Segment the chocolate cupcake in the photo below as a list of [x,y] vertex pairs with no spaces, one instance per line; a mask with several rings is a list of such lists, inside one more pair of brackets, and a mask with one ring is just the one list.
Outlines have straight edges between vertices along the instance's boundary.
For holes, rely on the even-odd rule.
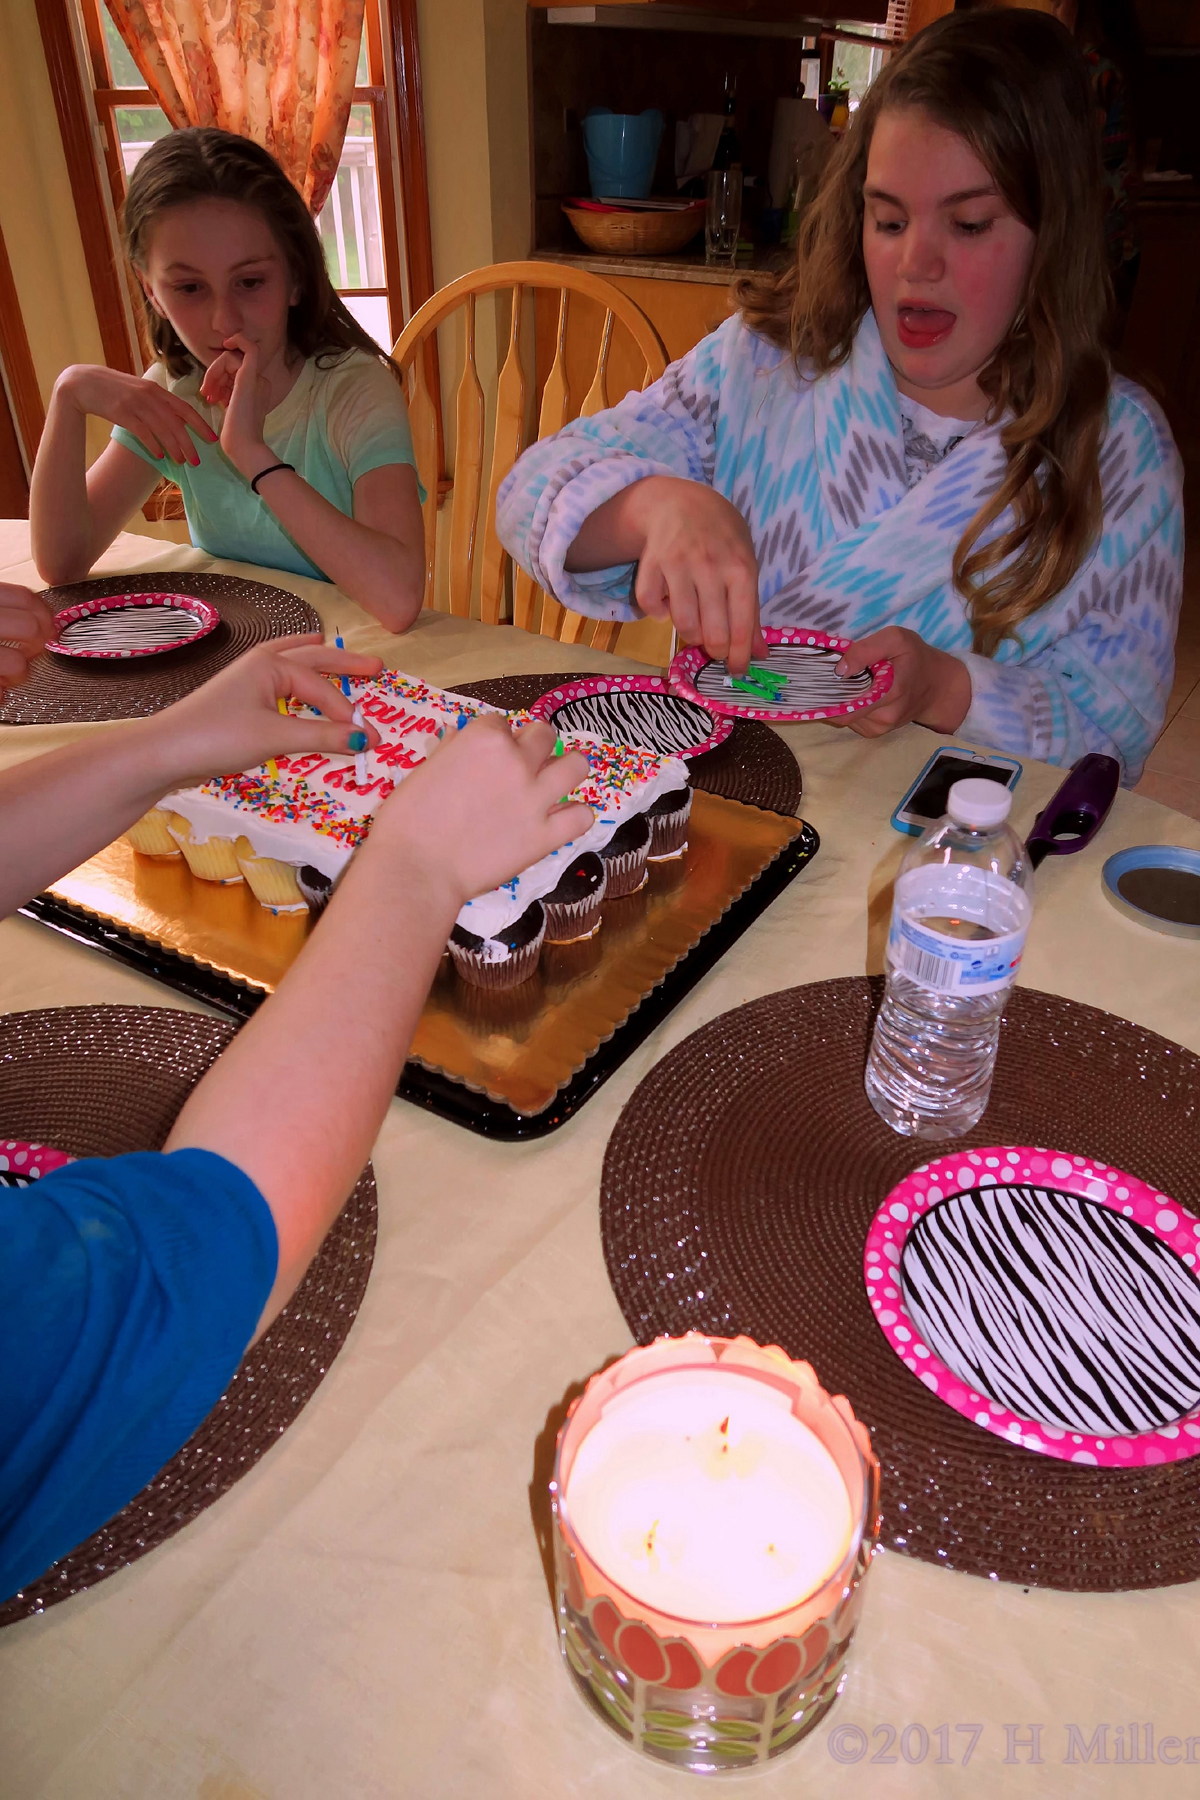
[[[622,954],[621,946],[644,935],[650,901],[651,887],[648,870],[643,885],[633,893],[615,900],[606,897],[604,913],[604,927],[599,940],[609,954]],[[657,876],[653,885],[657,887]]]
[[466,982],[454,984],[453,1014],[474,1034],[488,1039],[499,1032],[518,1044],[526,1041],[535,1022],[541,1017],[545,1003],[544,990],[534,970],[534,976],[509,989],[480,988]]
[[645,813],[651,828],[649,860],[656,862],[680,857],[687,847],[687,828],[692,802],[692,791],[689,786],[662,794]]
[[647,879],[646,865],[652,835],[646,816],[640,812],[622,824],[599,853],[605,864],[607,872],[606,900],[615,900],[638,891]]
[[546,913],[546,942],[559,944],[574,942],[591,937],[600,927],[602,906],[607,886],[606,865],[595,852],[583,852],[571,863],[552,892],[544,897],[542,902]]
[[295,869],[296,884],[308,904],[311,915],[315,918],[324,910],[333,892],[333,880],[311,865],[302,865]]
[[516,987],[531,977],[536,970],[546,927],[545,911],[540,901],[534,901],[519,918],[494,936],[484,939],[456,925],[453,929],[448,946],[458,975],[471,986],[500,990]]
[[[606,917],[604,931],[570,943],[552,943],[547,939],[542,952],[540,966],[545,995],[553,1003],[561,1000],[569,988],[601,965],[610,936]],[[621,903],[616,903],[616,910],[620,910]]]

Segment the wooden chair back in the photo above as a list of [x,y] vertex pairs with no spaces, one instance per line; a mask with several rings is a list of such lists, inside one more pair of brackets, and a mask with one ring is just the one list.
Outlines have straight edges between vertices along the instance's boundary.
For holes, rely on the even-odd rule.
[[[592,416],[622,396],[608,391],[614,328],[626,329],[645,366],[643,389],[663,374],[668,360],[657,332],[635,302],[610,283],[584,269],[546,262],[519,261],[489,265],[445,286],[417,311],[391,351],[404,376],[418,470],[427,497],[423,508],[426,561],[425,605],[434,606],[439,488],[440,394],[430,390],[431,367],[437,366],[425,351],[438,327],[461,309],[464,315],[463,367],[456,394],[456,442],[447,544],[447,609],[456,616],[470,617],[477,554],[481,554],[480,605],[483,622],[500,624],[509,556],[497,536],[495,516],[498,489],[526,445],[526,417],[530,375],[524,361],[526,289],[559,291],[555,353],[543,386],[537,424],[537,439],[551,435],[576,416]],[[620,622],[596,621],[564,608],[519,567],[513,573],[513,624],[563,641],[611,650],[621,629]],[[483,480],[487,460],[487,413],[476,355],[476,307],[479,296],[511,289],[511,313],[507,350],[494,395],[490,468],[485,496]],[[568,377],[567,337],[571,298],[577,294],[599,304],[604,313],[594,373],[578,404]]]

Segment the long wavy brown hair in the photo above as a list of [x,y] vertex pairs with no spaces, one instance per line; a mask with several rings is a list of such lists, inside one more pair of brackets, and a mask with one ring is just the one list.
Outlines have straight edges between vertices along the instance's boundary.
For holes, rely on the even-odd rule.
[[[121,219],[125,251],[136,272],[145,270],[154,226],[168,208],[207,199],[230,200],[256,208],[263,216],[284,255],[299,298],[288,316],[288,343],[305,358],[316,356],[323,367],[331,366],[353,350],[362,350],[384,362],[400,377],[396,367],[352,315],[331,285],[317,228],[298,190],[265,148],[241,136],[215,128],[193,127],[174,131],[152,145],[131,173]],[[172,376],[181,378],[199,366],[170,324],[152,307],[139,282],[149,342]]]
[[[845,362],[870,299],[862,248],[865,178],[873,130],[885,108],[918,107],[966,141],[1013,212],[1037,235],[1024,300],[978,378],[1007,454],[1006,477],[965,529],[952,561],[955,587],[969,603],[975,650],[988,655],[1027,618],[1064,589],[1097,541],[1103,517],[1099,459],[1111,374],[1102,338],[1110,297],[1105,261],[1097,114],[1086,67],[1068,32],[1052,17],[1024,9],[951,14],[923,30],[891,60],[868,92],[826,167],[815,198],[802,220],[796,261],[783,272],[742,277],[735,297],[749,327],[787,349],[805,373],[821,375]],[[981,535],[1011,506],[1013,524],[981,547]]]

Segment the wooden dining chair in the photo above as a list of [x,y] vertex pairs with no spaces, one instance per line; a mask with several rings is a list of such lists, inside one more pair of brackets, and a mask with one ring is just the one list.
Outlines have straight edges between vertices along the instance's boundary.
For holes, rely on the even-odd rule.
[[[425,606],[437,606],[436,565],[439,495],[440,395],[431,391],[428,345],[438,327],[460,311],[464,314],[462,370],[455,399],[456,440],[450,502],[445,593],[451,615],[470,617],[479,554],[480,616],[485,623],[501,623],[509,556],[497,536],[495,514],[498,489],[525,446],[530,373],[525,365],[528,290],[556,290],[559,296],[554,354],[542,390],[537,422],[537,439],[551,435],[575,417],[596,414],[622,397],[611,377],[615,331],[620,326],[632,341],[638,367],[644,364],[643,389],[663,374],[668,360],[657,332],[635,302],[610,283],[582,268],[549,262],[519,261],[489,265],[445,286],[417,311],[391,351],[404,376],[419,476],[427,494],[423,510],[426,560]],[[623,627],[620,622],[596,621],[566,609],[519,567],[514,568],[512,624],[566,642],[612,649]],[[511,292],[508,344],[490,407],[486,403],[478,367],[476,316],[478,298],[507,289]],[[585,392],[568,378],[569,324],[576,296],[603,309],[598,352]],[[665,663],[670,656],[670,628],[665,621],[649,656]],[[484,491],[489,413],[491,417],[490,469]],[[634,654],[647,655],[644,641]]]

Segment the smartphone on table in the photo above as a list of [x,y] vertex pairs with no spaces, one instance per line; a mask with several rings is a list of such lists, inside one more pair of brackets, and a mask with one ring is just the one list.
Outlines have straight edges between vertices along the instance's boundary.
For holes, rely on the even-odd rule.
[[890,821],[896,830],[911,835],[919,835],[934,821],[946,815],[950,787],[958,780],[976,778],[995,780],[1012,790],[1020,777],[1022,765],[1017,759],[997,752],[972,750],[961,746],[949,745],[940,748],[929,760],[894,810]]

